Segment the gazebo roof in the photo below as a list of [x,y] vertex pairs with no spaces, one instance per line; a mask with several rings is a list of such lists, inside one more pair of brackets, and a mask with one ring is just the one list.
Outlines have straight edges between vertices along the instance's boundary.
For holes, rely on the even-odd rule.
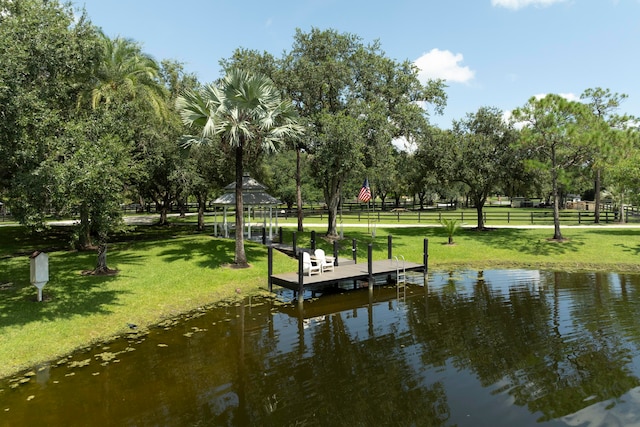
[[[242,182],[243,205],[254,206],[275,205],[283,203],[282,202],[265,192],[266,186],[251,178],[248,174],[244,174]],[[235,205],[235,187],[236,183],[235,181],[225,187],[225,193],[212,202],[215,205]]]

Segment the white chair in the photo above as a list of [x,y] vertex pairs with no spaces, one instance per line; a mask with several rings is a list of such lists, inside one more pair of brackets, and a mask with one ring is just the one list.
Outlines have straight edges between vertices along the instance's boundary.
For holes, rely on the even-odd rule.
[[313,262],[309,253],[307,252],[302,252],[303,260],[303,274],[306,274],[310,276],[316,274],[321,274],[321,268],[318,264]]
[[334,266],[335,258],[331,256],[326,255],[323,249],[315,249],[314,256],[317,261],[322,272],[329,271],[334,271]]

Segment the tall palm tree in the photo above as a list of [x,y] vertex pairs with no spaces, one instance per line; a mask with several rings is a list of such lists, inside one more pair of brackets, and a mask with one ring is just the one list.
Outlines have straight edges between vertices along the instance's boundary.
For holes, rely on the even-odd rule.
[[243,179],[243,155],[245,150],[251,148],[251,144],[259,144],[263,151],[276,151],[285,138],[298,136],[303,132],[291,102],[282,101],[279,92],[271,80],[260,74],[253,74],[237,69],[231,69],[217,87],[210,83],[198,91],[187,91],[177,99],[176,105],[184,123],[190,127],[197,127],[200,131],[199,137],[185,136],[185,145],[210,143],[212,137],[219,135],[224,143],[231,147],[235,154],[235,224],[236,228],[235,263],[239,268],[248,266],[244,248],[242,183]]
[[[77,101],[77,108],[88,106],[91,111],[97,111],[104,107],[108,108],[133,103],[148,108],[153,111],[153,116],[160,118],[166,118],[167,109],[167,91],[159,80],[160,68],[157,62],[149,55],[143,52],[139,44],[132,40],[119,37],[112,39],[99,31],[98,36],[98,57],[94,67],[85,91],[81,92]],[[98,264],[96,272],[109,270],[106,265],[106,237],[108,229],[96,229],[100,223],[96,218],[91,218],[92,202],[88,200],[83,200],[80,205],[80,219],[79,247],[92,247],[91,232],[96,232],[100,236]],[[118,126],[122,128],[132,127],[129,123],[121,122]],[[129,120],[124,117],[119,117],[120,121]]]
[[156,114],[163,117],[166,113],[166,90],[159,80],[160,66],[151,56],[141,51],[140,45],[133,40],[119,37],[112,39],[100,31],[99,38],[100,53],[92,77],[92,81],[88,92],[82,93],[78,101],[79,106],[88,101],[92,109],[96,109],[103,104],[108,105],[117,99],[129,100],[134,99],[140,99],[154,110]]

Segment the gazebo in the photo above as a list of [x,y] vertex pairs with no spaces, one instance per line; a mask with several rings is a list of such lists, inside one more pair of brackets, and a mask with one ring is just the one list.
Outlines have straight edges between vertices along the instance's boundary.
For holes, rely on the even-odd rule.
[[[247,232],[247,238],[251,240],[251,232],[252,228],[251,217],[251,210],[258,208],[268,208],[269,228],[269,240],[273,240],[273,207],[283,203],[266,192],[266,186],[251,178],[249,174],[244,173],[242,183],[242,189],[243,205],[246,209],[247,214],[246,221],[243,221]],[[222,226],[224,237],[229,239],[229,224],[227,218],[227,211],[229,206],[235,207],[236,200],[235,193],[236,181],[224,187],[225,193],[213,201],[212,205],[217,208],[219,206],[223,207],[223,221]],[[218,234],[217,212],[214,210],[214,234]],[[275,221],[275,227],[278,227],[277,209],[276,208]],[[263,218],[263,225],[266,229],[266,215]]]

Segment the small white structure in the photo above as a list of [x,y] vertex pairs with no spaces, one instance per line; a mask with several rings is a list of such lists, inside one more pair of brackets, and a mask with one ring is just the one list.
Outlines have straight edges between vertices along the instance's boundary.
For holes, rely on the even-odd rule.
[[[244,173],[242,183],[242,193],[243,205],[247,213],[245,224],[248,239],[252,239],[252,229],[251,212],[253,207],[254,213],[258,207],[268,207],[269,227],[269,240],[273,240],[273,207],[283,203],[266,192],[266,186],[251,178],[249,174]],[[234,182],[225,187],[225,193],[211,203],[215,206],[223,206],[223,215],[222,232],[225,238],[229,238],[230,225],[227,219],[227,208],[230,206],[235,207],[235,189],[236,183]],[[217,221],[217,212],[214,212],[214,234],[217,235],[218,226]],[[275,213],[275,227],[278,228],[278,212],[276,208]],[[267,229],[267,219],[264,215],[263,224],[264,228]]]
[[30,280],[32,284],[38,288],[38,302],[42,301],[42,290],[49,280],[49,270],[48,255],[43,252],[35,251],[30,257]]

